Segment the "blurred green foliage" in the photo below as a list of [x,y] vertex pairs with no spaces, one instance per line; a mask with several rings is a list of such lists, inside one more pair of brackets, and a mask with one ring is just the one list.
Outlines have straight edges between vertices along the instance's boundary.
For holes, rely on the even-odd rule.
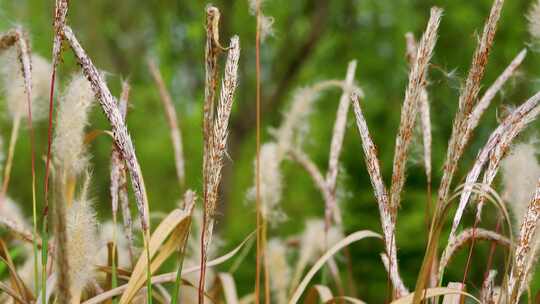
[[[401,105],[407,81],[404,34],[411,30],[418,38],[425,27],[431,5],[437,5],[445,9],[430,76],[430,101],[432,105],[434,188],[438,185],[453,117],[456,109],[460,85],[466,75],[477,40],[492,1],[442,0],[274,0],[265,2],[264,13],[274,18],[274,35],[264,42],[262,50],[263,82],[263,141],[271,139],[267,130],[278,125],[295,88],[308,85],[321,80],[344,78],[348,60],[358,59],[357,81],[366,93],[364,109],[371,132],[378,147],[384,176],[389,181]],[[201,108],[203,92],[204,1],[150,0],[94,1],[71,1],[68,21],[97,66],[108,73],[108,82],[117,96],[121,80],[127,79],[133,86],[128,124],[142,166],[152,211],[169,211],[176,205],[183,191],[177,187],[172,150],[166,122],[156,89],[145,64],[147,56],[156,58],[174,100],[183,133],[186,159],[187,186],[201,193]],[[229,151],[230,159],[226,164],[218,223],[219,234],[225,241],[224,249],[231,248],[255,229],[254,205],[246,200],[246,192],[253,185],[255,75],[255,18],[249,14],[247,1],[218,0],[214,2],[222,11],[221,37],[224,42],[235,32],[240,36],[242,50],[239,86],[233,112]],[[350,115],[341,162],[344,173],[340,180],[346,232],[364,229],[380,230],[378,213],[353,119]],[[398,221],[398,244],[401,271],[408,286],[413,286],[423,256],[425,241],[424,215],[427,197],[424,174],[419,162],[411,162]],[[284,167],[285,191],[282,206],[290,220],[270,228],[270,237],[288,236],[302,231],[305,218],[323,216],[323,200],[305,173],[296,164],[286,163]],[[523,101],[540,87],[537,79],[540,69],[537,53],[530,51],[520,75],[508,85],[485,116],[465,154],[456,183],[460,181],[496,123],[497,110]],[[51,26],[54,1],[32,0],[2,0],[0,4],[0,31],[20,23],[31,32],[33,51],[50,59],[52,41]],[[524,15],[531,1],[506,1],[484,84],[488,86],[522,48],[530,44]],[[387,281],[379,256],[383,246],[372,240],[351,247],[358,297],[378,304],[387,298]],[[305,150],[322,169],[326,167],[332,127],[340,91],[322,95],[312,116]],[[102,135],[92,144],[93,181],[92,192],[101,219],[109,217],[108,173],[111,139]],[[10,195],[30,212],[31,193],[30,188],[29,144],[24,130],[16,152]],[[489,244],[480,242],[475,247],[469,290],[477,292],[483,275]],[[241,295],[251,291],[254,279],[254,256],[250,255],[235,275]],[[445,279],[457,281],[462,279],[467,250],[462,250],[449,268]],[[62,84],[77,68],[70,52],[65,52],[59,71]],[[37,127],[38,152],[41,157],[46,151],[46,124],[41,122]],[[92,116],[92,128],[108,129],[107,123],[97,106]],[[4,113],[0,130],[7,143],[11,124]],[[494,265],[503,265],[504,251],[498,250]],[[494,216],[486,216],[484,226],[494,228]],[[38,166],[39,181],[43,181],[43,166]],[[537,279],[533,292],[540,286]]]

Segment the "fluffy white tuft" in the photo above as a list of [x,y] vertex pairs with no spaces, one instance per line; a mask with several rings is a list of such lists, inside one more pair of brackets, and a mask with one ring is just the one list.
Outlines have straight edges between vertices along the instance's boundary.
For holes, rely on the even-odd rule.
[[249,13],[252,15],[256,15],[257,11],[257,7],[258,3],[261,7],[265,1],[266,0],[248,0],[249,8]]
[[325,243],[325,224],[323,219],[307,219],[304,230],[299,237],[299,255],[291,282],[291,286],[295,287],[300,281],[302,273],[308,264],[315,262],[317,258],[321,256],[324,252],[343,238],[342,230],[337,226],[331,226],[327,232]]
[[71,175],[76,175],[80,173],[87,167],[88,157],[84,144],[84,130],[88,122],[88,115],[90,108],[94,101],[95,96],[87,79],[81,74],[76,74],[73,78],[61,97],[58,109],[55,136],[53,144],[53,151],[57,165],[65,170]]
[[535,1],[532,5],[527,14],[528,25],[528,29],[530,34],[534,39],[539,40],[540,40],[540,1]]
[[[527,211],[528,206],[534,195],[540,175],[540,164],[538,163],[536,146],[532,143],[522,143],[514,146],[510,154],[503,161],[501,165],[502,169],[504,191],[503,194],[503,199],[508,202],[514,218],[514,230],[516,235],[518,235]],[[532,267],[527,271],[525,281],[530,282],[534,274],[534,269],[538,256],[537,250],[540,245],[540,233],[536,231],[533,239],[532,249],[528,254],[528,267]]]
[[343,238],[343,234],[340,228],[333,226],[329,228],[325,245],[324,241],[325,231],[325,224],[323,219],[310,219],[306,221],[306,227],[300,238],[300,255],[299,260],[311,263],[313,262],[329,248],[338,242]]
[[280,154],[280,158],[282,158],[281,154],[285,153],[294,146],[301,145],[305,135],[309,129],[308,118],[312,111],[314,101],[319,97],[319,91],[311,87],[297,89],[294,93],[293,100],[289,110],[284,115],[284,121],[275,134],[279,147],[278,151]]
[[515,232],[519,231],[525,212],[527,211],[528,205],[536,188],[537,182],[540,177],[540,165],[537,160],[537,154],[536,147],[530,143],[521,143],[514,146],[511,152],[501,163],[502,173],[502,181],[504,188],[503,199],[508,202],[513,216],[515,220]]
[[[0,63],[2,65],[1,72],[3,80],[8,112],[12,118],[18,117],[27,118],[27,102],[21,65],[18,59],[18,53],[13,47],[4,54]],[[52,72],[52,67],[50,63],[42,57],[38,55],[32,55],[32,120],[37,121],[43,119],[47,116],[49,90],[50,88],[50,76]]]
[[[108,261],[108,251],[107,244],[114,241],[114,232],[115,226],[112,221],[108,221],[101,224],[99,228],[99,248],[97,264],[100,265],[107,265]],[[129,251],[127,239],[123,235],[123,228],[120,224],[116,224],[116,240],[118,263],[117,267],[128,269],[130,268],[130,264]]]
[[283,241],[279,239],[272,239],[267,243],[266,262],[269,267],[269,272],[271,287],[273,293],[277,304],[287,304],[288,289],[291,277],[291,269],[287,259],[287,249]]
[[[260,25],[261,41],[264,41],[267,37],[272,36],[273,36],[274,32],[273,26],[274,22],[274,18],[263,14],[261,11],[260,18]],[[249,0],[249,11],[251,15],[256,16],[257,14],[257,8],[258,4],[262,9],[263,3],[264,5],[265,0]]]
[[262,15],[261,14],[260,24],[261,36],[261,40],[263,41],[267,38],[274,35],[274,30],[273,26],[274,22],[274,18],[270,16]]
[[30,228],[30,225],[24,216],[22,211],[20,207],[11,198],[7,197],[0,202],[0,216],[15,222],[25,228]]
[[[265,144],[261,147],[260,158],[260,184],[261,206],[261,214],[271,224],[279,223],[285,219],[285,215],[279,207],[279,203],[282,197],[282,178],[280,170],[279,147],[275,142],[270,142]],[[248,192],[248,198],[254,202],[256,198],[256,189],[254,185]]]
[[95,275],[94,266],[97,261],[98,246],[97,225],[96,215],[94,210],[88,201],[75,201],[68,211],[66,224],[67,230],[67,243],[68,261],[71,271],[70,276],[70,280],[73,290],[72,294],[82,291]]

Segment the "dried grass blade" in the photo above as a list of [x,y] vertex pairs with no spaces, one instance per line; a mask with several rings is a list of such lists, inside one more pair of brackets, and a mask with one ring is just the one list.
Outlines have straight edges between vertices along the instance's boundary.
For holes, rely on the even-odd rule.
[[17,294],[17,292],[6,284],[2,282],[0,282],[0,290],[10,296],[14,300],[19,303],[27,303],[27,301],[26,301]]
[[[445,287],[436,287],[420,291],[421,295],[421,299],[426,299],[441,296],[454,294],[458,294],[463,295],[469,298],[475,302],[481,304],[480,300],[468,293],[462,291],[458,289],[454,289]],[[391,302],[391,304],[404,304],[413,303],[413,298],[416,293],[412,293],[407,296]]]
[[[207,267],[211,267],[216,266],[223,263],[227,261],[237,254],[243,247],[252,237],[255,233],[253,232],[245,238],[238,246],[229,252],[222,256],[213,260],[207,262]],[[129,284],[125,284],[114,289],[94,297],[82,303],[85,304],[95,304],[100,303],[112,297],[122,294],[127,288]],[[171,272],[152,277],[152,284],[157,284],[161,283],[174,282],[177,276],[177,272]],[[200,271],[201,269],[200,264],[199,266],[195,266],[182,270],[182,276],[192,273]]]
[[[443,299],[442,304],[461,304],[462,300],[462,296],[459,294],[448,294],[443,297]],[[467,289],[466,288],[465,284],[458,282],[449,282],[447,286],[449,288],[465,291]]]
[[328,303],[333,297],[332,290],[331,292],[330,288],[324,285],[316,285],[309,289],[309,290],[304,301],[305,304],[317,304],[321,302],[324,303]]
[[33,296],[31,291],[29,290],[20,277],[17,272],[16,267],[11,257],[7,246],[3,240],[0,240],[0,261],[4,263],[7,267],[9,271],[9,280],[12,286],[16,293],[18,293],[20,297],[28,301],[33,300]]
[[344,303],[361,304],[365,304],[367,303],[359,299],[347,296],[339,296],[333,298],[324,304],[337,304]]
[[218,282],[221,289],[223,293],[225,301],[225,304],[238,304],[239,302],[236,286],[233,276],[229,273],[219,273],[217,277]]
[[[155,271],[164,261],[169,256],[174,252],[178,245],[178,241],[183,238],[189,226],[189,220],[193,211],[194,201],[192,204],[187,206],[185,210],[176,209],[167,216],[158,226],[152,235],[149,244],[149,250],[151,261],[151,272]],[[149,263],[146,255],[141,255],[135,267],[125,290],[120,300],[120,303],[129,303],[144,284],[146,267]],[[165,240],[170,236],[169,242]]]

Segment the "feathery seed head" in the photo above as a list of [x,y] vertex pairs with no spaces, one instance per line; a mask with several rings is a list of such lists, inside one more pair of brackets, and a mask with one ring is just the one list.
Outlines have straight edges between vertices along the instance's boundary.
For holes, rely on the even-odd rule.
[[326,245],[320,238],[325,235],[325,224],[323,219],[310,219],[306,221],[306,226],[300,238],[300,255],[299,259],[302,261],[312,262],[316,260],[324,251],[343,239],[343,234],[340,228],[336,226],[330,227],[327,233]]
[[87,124],[89,110],[95,98],[95,96],[87,79],[81,74],[76,74],[72,79],[62,96],[58,107],[57,124],[53,146],[53,151],[56,163],[72,175],[76,175],[82,172],[87,166],[88,160],[84,145],[84,130]]
[[95,212],[89,201],[75,201],[67,213],[67,219],[66,223],[67,231],[67,247],[69,254],[68,259],[70,270],[70,282],[74,291],[82,291],[88,283],[94,276],[94,266],[97,260],[98,245],[97,226],[97,221]]
[[[107,244],[115,240],[117,249],[118,267],[129,269],[130,265],[130,261],[128,243],[127,239],[122,235],[123,231],[123,227],[117,223],[115,228],[113,221],[108,221],[99,225],[99,242],[98,240],[99,248],[97,263],[99,265],[107,265],[108,261],[108,251]],[[116,241],[114,235],[114,231],[116,228]]]
[[[280,210],[279,205],[282,195],[282,178],[280,170],[280,161],[278,158],[278,145],[274,142],[263,144],[261,148],[260,158],[261,162],[260,175],[261,214],[269,223],[274,223],[281,222],[285,217],[284,213]],[[248,199],[254,201],[256,194],[255,187],[252,187],[248,193]]]
[[25,218],[19,206],[9,197],[5,197],[0,203],[0,216],[4,218],[8,219],[20,225],[21,225],[25,228],[29,228],[30,225]]
[[528,25],[528,29],[531,36],[536,40],[540,40],[540,1],[535,1],[531,6],[527,14]]
[[272,266],[269,269],[270,280],[272,291],[276,298],[276,302],[279,304],[283,304],[287,303],[287,289],[289,285],[291,276],[291,269],[287,259],[287,249],[283,241],[279,239],[272,239],[268,242],[266,255],[267,257],[267,264]]
[[[18,117],[22,118],[26,118],[28,114],[27,107],[27,99],[22,70],[17,51],[13,48],[5,53],[2,57],[1,63],[3,67],[1,71],[7,104],[8,112],[12,118]],[[52,68],[50,63],[42,57],[38,55],[32,55],[32,68],[31,72],[32,80],[32,120],[37,121],[46,118],[48,108],[47,99],[49,93],[50,79]]]
[[274,25],[274,18],[270,16],[267,16],[262,13],[262,7],[266,1],[264,0],[249,0],[249,13],[254,16],[260,14],[259,18],[260,18],[259,22],[260,22],[259,26],[261,37],[261,41],[263,41],[268,37],[274,35],[273,23]]
[[293,99],[290,106],[283,115],[283,121],[280,127],[275,130],[271,130],[272,135],[274,136],[278,144],[278,159],[282,159],[287,152],[292,148],[296,146],[300,146],[305,136],[309,130],[309,117],[313,110],[313,106],[315,102],[319,97],[322,92],[331,88],[339,88],[349,90],[360,96],[364,96],[362,90],[356,86],[348,87],[342,80],[324,80],[316,83],[310,86],[296,89],[293,94]]
[[265,1],[259,0],[248,0],[249,6],[249,10],[250,14],[255,15],[257,13],[257,9],[260,4],[262,7],[262,3]]
[[537,160],[537,150],[533,143],[521,143],[516,145],[512,148],[511,153],[501,162],[502,174],[502,181],[504,189],[503,198],[508,202],[516,223],[515,228],[519,230],[525,213],[536,188],[538,179],[540,178],[540,165]]
[[267,38],[274,35],[274,30],[273,26],[274,22],[275,21],[273,17],[264,15],[261,14],[260,23],[261,36],[261,40],[263,41]]
[[278,158],[281,159],[286,152],[293,146],[301,143],[304,135],[309,128],[308,120],[307,117],[312,113],[312,104],[319,97],[319,92],[311,87],[306,87],[304,88],[300,88],[295,91],[293,96],[293,100],[289,110],[284,115],[284,122],[275,134],[279,149],[278,150]]

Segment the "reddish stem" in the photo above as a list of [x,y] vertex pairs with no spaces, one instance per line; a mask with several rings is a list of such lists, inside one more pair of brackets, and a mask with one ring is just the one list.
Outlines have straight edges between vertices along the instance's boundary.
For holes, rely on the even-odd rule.
[[51,156],[52,136],[53,120],[54,100],[54,96],[56,73],[56,63],[54,63],[53,68],[51,79],[50,92],[49,107],[48,130],[47,137],[48,135],[48,141],[46,163],[45,176],[44,187],[45,191],[45,195],[44,199],[45,201],[43,213],[43,217],[46,218],[48,215],[48,211],[49,203],[48,199],[49,185],[50,163]]

